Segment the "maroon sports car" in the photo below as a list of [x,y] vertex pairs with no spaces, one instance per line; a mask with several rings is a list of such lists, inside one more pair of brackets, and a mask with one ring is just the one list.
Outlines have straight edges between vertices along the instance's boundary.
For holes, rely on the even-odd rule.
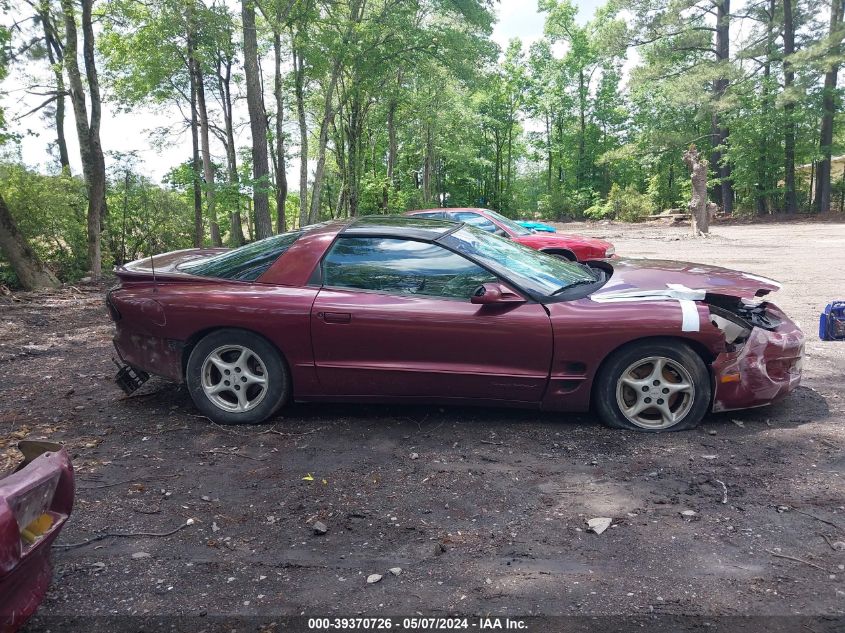
[[107,302],[116,326],[115,346],[125,365],[121,373],[137,386],[148,372],[186,383],[193,401],[204,415],[220,423],[256,423],[267,419],[287,401],[362,401],[507,405],[555,411],[596,411],[609,426],[650,431],[693,428],[707,412],[768,405],[799,385],[804,336],[796,325],[762,296],[780,287],[769,279],[715,267],[678,262],[617,259],[573,264],[465,224],[420,218],[381,216],[331,222],[276,236],[233,250],[197,249],[172,252],[117,268],[120,285],[109,293]]
[[615,247],[609,242],[600,239],[567,233],[556,233],[540,232],[527,228],[492,210],[481,208],[442,208],[408,211],[405,215],[421,218],[442,219],[464,223],[513,240],[528,247],[572,261],[585,261],[610,257],[615,254]]

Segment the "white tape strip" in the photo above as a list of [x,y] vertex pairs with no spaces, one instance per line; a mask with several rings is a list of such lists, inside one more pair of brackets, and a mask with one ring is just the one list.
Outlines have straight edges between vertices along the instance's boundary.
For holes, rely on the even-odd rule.
[[603,293],[599,293],[590,297],[593,301],[600,302],[643,301],[656,300],[661,301],[669,299],[699,301],[705,298],[706,290],[694,290],[678,284],[667,284],[667,289],[645,290],[637,290]]
[[679,301],[682,313],[682,326],[681,328],[683,332],[696,332],[700,331],[700,319],[696,303],[691,300],[683,299]]
[[707,291],[688,288],[680,284],[667,284],[667,287],[673,291],[673,297],[680,299],[684,299],[692,301],[699,301],[704,300]]
[[682,316],[681,329],[685,332],[695,332],[700,331],[700,320],[696,302],[704,299],[706,294],[705,290],[692,289],[679,284],[667,284],[667,289],[649,290],[637,290],[599,294],[590,297],[593,301],[602,303],[656,301],[677,300],[681,308]]

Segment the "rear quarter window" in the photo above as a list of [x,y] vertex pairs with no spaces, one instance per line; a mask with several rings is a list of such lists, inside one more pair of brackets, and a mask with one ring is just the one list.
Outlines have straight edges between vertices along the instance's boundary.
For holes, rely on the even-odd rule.
[[300,230],[270,237],[209,258],[184,263],[178,266],[178,270],[193,275],[243,281],[254,281],[270,268],[302,234]]

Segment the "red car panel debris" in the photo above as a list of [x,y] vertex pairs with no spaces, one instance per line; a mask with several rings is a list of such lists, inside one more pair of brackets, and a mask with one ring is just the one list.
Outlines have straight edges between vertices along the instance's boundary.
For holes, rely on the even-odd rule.
[[74,497],[74,478],[72,465],[66,450],[57,444],[37,441],[21,441],[18,446],[25,459],[15,472],[0,480],[0,633],[11,633],[18,630],[36,610],[43,599],[52,576],[51,547],[71,513]]

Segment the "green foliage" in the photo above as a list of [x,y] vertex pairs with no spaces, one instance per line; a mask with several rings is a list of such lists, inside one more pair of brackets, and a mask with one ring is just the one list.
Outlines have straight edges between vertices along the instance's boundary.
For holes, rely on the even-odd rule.
[[159,252],[191,247],[193,227],[193,199],[184,192],[163,189],[154,184],[146,177],[133,171],[129,165],[113,169],[110,175],[107,201],[110,212],[106,225],[104,240],[115,264],[120,264]]
[[[8,59],[7,59],[10,36],[9,30],[4,26],[0,25],[0,81],[4,80],[7,76],[8,72]],[[4,143],[3,136],[6,127],[5,116],[1,107],[0,110],[0,144]],[[5,8],[4,4],[0,3],[0,8]]]
[[84,184],[81,179],[64,174],[53,176],[42,175],[17,164],[0,164],[0,190],[21,233],[42,260],[50,265],[63,281],[78,279],[87,269],[87,250],[85,217],[87,206]]
[[614,219],[626,222],[636,222],[655,212],[655,207],[650,195],[640,193],[630,185],[623,188],[614,183],[605,202],[595,204],[584,211],[585,217],[595,220],[606,219]]
[[[68,174],[42,175],[19,164],[0,163],[0,191],[5,199],[21,233],[38,255],[63,281],[72,282],[85,275],[87,270],[86,193],[82,179]],[[190,247],[192,243],[192,206],[180,193],[163,189],[132,169],[131,164],[119,163],[110,174],[107,192],[109,214],[104,225],[103,242],[104,271],[113,264],[118,264],[162,251]],[[0,283],[17,284],[9,271],[0,264]]]
[[[841,90],[834,92],[837,114],[832,146],[818,147],[826,70],[843,62],[840,48],[808,0],[794,1],[799,52],[792,56],[795,84],[785,91],[782,5],[754,4],[730,17],[730,53],[722,59],[714,48],[713,19],[721,4],[702,0],[610,0],[585,22],[573,0],[539,0],[545,19],[544,35],[526,50],[518,39],[501,51],[491,38],[494,4],[488,0],[315,0],[288,2],[256,1],[258,49],[264,80],[268,139],[273,159],[309,161],[309,191],[291,192],[285,202],[286,223],[298,222],[300,195],[311,205],[315,183],[311,182],[315,160],[324,149],[326,157],[318,219],[437,206],[489,206],[512,217],[637,219],[661,210],[686,207],[691,188],[682,153],[693,142],[711,159],[710,187],[715,195],[720,176],[733,187],[737,213],[779,212],[784,202],[785,126],[794,123],[799,204],[808,207],[811,166],[827,152],[842,154]],[[161,127],[153,135],[162,144],[191,127],[191,67],[199,71],[206,97],[216,215],[224,242],[238,242],[230,226],[240,216],[248,240],[254,235],[251,199],[258,190],[276,193],[275,174],[255,180],[244,103],[242,31],[236,4],[205,3],[194,0],[112,0],[98,4],[97,51],[104,91],[113,108],[149,108],[161,113]],[[109,263],[193,244],[195,187],[207,194],[200,166],[187,161],[170,169],[161,187],[142,176],[132,156],[109,155],[108,214],[104,223],[104,256]],[[24,232],[42,256],[68,280],[85,268],[84,187],[71,176],[41,176],[18,165],[3,165],[0,186]],[[29,50],[31,63],[44,62],[36,15],[32,25],[0,30],[0,80],[15,50]],[[285,148],[276,156],[274,54],[278,46]],[[299,105],[302,109],[309,155],[299,156]],[[209,242],[209,197],[202,195],[204,233],[196,239]],[[722,142],[713,131],[714,122],[729,132]],[[301,74],[290,70],[293,53],[301,63]],[[0,109],[0,144],[6,134]]]

